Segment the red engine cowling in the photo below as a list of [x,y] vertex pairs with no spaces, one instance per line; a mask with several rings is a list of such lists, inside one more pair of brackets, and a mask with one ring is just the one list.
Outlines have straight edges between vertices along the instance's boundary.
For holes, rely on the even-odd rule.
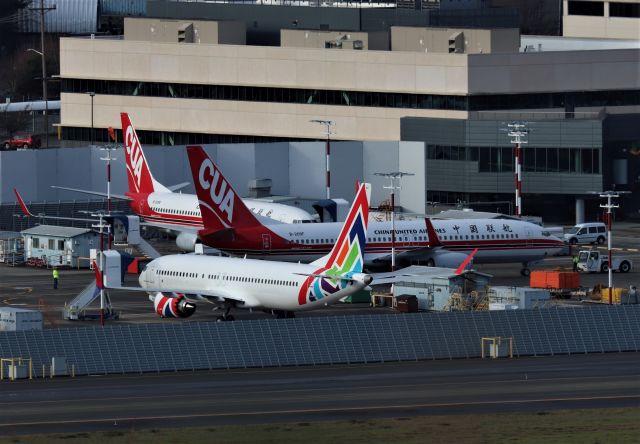
[[184,296],[180,294],[176,297],[168,297],[159,292],[154,299],[154,305],[156,313],[161,317],[166,318],[187,318],[194,314],[196,310],[196,305],[186,300]]

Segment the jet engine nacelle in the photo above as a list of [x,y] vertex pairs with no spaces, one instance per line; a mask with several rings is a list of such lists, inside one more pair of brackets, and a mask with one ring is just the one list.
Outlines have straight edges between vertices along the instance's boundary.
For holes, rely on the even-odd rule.
[[176,238],[176,243],[177,247],[184,251],[191,252],[195,251],[195,246],[197,242],[198,238],[196,234],[181,232]]
[[458,268],[463,261],[467,258],[468,254],[465,253],[453,252],[441,249],[439,249],[432,252],[429,256],[426,263],[430,266],[449,268]]
[[167,318],[187,318],[194,314],[196,310],[196,305],[186,300],[183,294],[176,297],[168,297],[161,293],[157,293],[153,298],[154,306],[156,312],[160,317]]

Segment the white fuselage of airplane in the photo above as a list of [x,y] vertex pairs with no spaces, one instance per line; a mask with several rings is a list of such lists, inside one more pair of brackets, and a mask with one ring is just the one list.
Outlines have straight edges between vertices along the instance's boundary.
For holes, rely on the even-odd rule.
[[[474,258],[474,263],[487,263],[532,262],[540,260],[546,256],[558,253],[564,244],[561,240],[545,232],[542,227],[528,222],[514,220],[500,219],[433,220],[432,223],[444,250],[467,255],[477,247],[478,251]],[[215,247],[229,254],[257,258],[271,258],[282,261],[299,262],[309,262],[327,253],[333,244],[340,229],[341,223],[323,223],[294,225],[276,224],[266,226],[259,240],[249,237],[240,231],[238,235],[228,241],[220,241]],[[409,221],[396,221],[395,226],[395,251],[400,259],[404,253],[420,250],[411,255],[412,260],[428,261],[432,258],[434,241],[428,239],[427,227],[424,219]],[[365,263],[370,264],[380,260],[388,261],[392,244],[391,231],[391,222],[369,222],[365,255]],[[441,266],[454,266],[452,263]],[[439,265],[436,260],[433,265]]]
[[[360,290],[370,283],[371,277],[362,273],[354,273],[344,288],[324,298],[312,301],[301,298],[301,292],[305,292],[304,285],[309,276],[318,273],[320,266],[308,264],[296,264],[256,260],[187,254],[163,256],[150,262],[139,277],[141,287],[156,290],[180,289],[188,300],[195,302],[223,303],[225,299],[236,300],[238,308],[252,308],[291,311],[311,310],[331,303]],[[209,294],[218,294],[217,298],[201,296],[202,291]]]
[[[202,229],[203,225],[197,197],[191,194],[155,192],[148,194],[145,208],[140,214],[146,221],[174,225],[177,232],[182,228],[189,228]],[[292,224],[298,224],[314,222],[313,218],[307,211],[288,205],[271,203],[253,199],[243,199],[243,201],[251,211],[259,217],[261,222],[267,225],[275,223]]]

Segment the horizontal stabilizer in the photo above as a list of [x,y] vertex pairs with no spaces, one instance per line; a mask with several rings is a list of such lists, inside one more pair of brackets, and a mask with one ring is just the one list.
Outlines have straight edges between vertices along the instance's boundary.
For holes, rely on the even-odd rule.
[[174,192],[184,188],[191,184],[189,183],[191,182],[185,182],[181,183],[167,187],[170,191]]
[[125,195],[115,194],[111,193],[110,196],[107,196],[107,193],[81,189],[71,188],[70,187],[54,186],[53,185],[51,187],[57,189],[75,192],[92,195],[104,197],[109,197],[114,199],[131,201],[133,199]]

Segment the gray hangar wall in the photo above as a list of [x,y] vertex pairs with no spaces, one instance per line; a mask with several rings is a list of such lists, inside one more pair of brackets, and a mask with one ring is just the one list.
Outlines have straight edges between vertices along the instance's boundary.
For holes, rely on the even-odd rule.
[[[271,178],[273,195],[293,196],[305,199],[321,199],[325,197],[325,142],[283,142],[281,143],[204,145],[205,149],[221,168],[224,174],[242,196],[248,195],[248,182],[253,179]],[[106,192],[106,165],[100,158],[106,154],[98,148],[60,148],[58,149],[0,152],[0,203],[15,203],[14,187],[20,191],[26,201],[84,200],[91,196],[50,188],[54,185]],[[389,181],[373,174],[378,172],[407,171],[415,175],[402,181],[402,190],[398,192],[398,203],[410,211],[424,214],[426,197],[425,180],[425,145],[421,142],[332,142],[331,147],[331,196],[344,198],[351,201],[355,193],[355,182],[364,180],[372,183],[372,205],[376,206],[388,198],[389,191],[383,188]],[[168,186],[192,181],[188,160],[183,146],[171,147],[144,147],[145,155],[156,180]],[[112,193],[121,195],[128,190],[123,150],[115,150],[112,168]],[[189,185],[181,192],[194,193],[193,185]]]

